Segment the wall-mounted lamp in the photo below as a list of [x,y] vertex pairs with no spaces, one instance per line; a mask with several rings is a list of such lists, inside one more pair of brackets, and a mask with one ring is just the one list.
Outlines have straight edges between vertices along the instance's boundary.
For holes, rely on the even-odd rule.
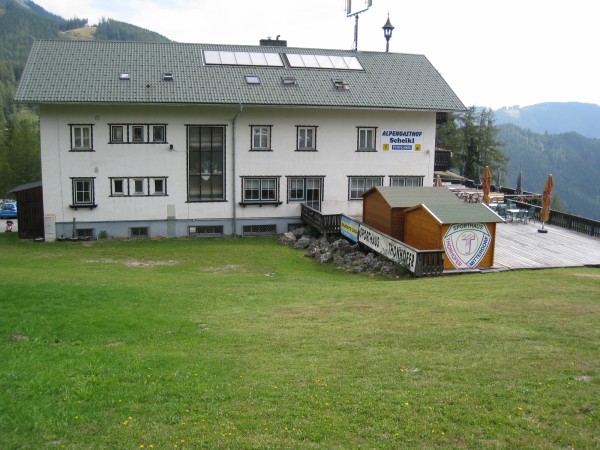
[[172,152],[174,149],[174,148],[173,144],[170,144],[169,148]]

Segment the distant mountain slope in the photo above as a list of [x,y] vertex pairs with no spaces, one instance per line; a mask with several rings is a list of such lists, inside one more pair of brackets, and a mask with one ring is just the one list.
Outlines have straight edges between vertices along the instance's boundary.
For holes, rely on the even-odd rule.
[[510,158],[508,168],[511,178],[502,184],[516,188],[516,180],[520,170],[523,174],[523,188],[527,191],[541,193],[548,174],[552,173],[555,183],[555,192],[568,212],[596,220],[600,220],[600,149],[600,139],[590,139],[573,132],[558,134],[541,134],[526,130],[511,124],[504,124],[499,126],[498,140],[505,143],[504,154]]
[[556,103],[548,102],[525,107],[506,107],[495,111],[496,124],[502,124],[509,123],[539,133],[548,133],[552,134],[574,132],[590,138],[600,138],[600,105],[585,103]]
[[[110,19],[104,19],[95,27],[85,27],[87,19],[65,19],[47,11],[30,0],[0,0],[0,124],[16,110],[12,101],[20,76],[34,40],[39,39],[80,39],[169,42],[167,38],[157,33],[136,26]],[[76,7],[73,13],[77,14]]]

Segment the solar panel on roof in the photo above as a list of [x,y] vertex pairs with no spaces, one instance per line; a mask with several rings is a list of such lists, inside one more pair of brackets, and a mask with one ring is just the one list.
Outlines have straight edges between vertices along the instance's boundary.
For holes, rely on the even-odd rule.
[[309,54],[297,54],[287,53],[286,56],[291,67],[318,68],[332,68],[346,70],[364,70],[362,66],[356,57],[352,56],[317,55]]
[[204,50],[204,60],[206,65],[237,65],[260,66],[271,66],[280,67],[284,65],[279,54],[275,53],[248,52],[228,51],[218,51]]

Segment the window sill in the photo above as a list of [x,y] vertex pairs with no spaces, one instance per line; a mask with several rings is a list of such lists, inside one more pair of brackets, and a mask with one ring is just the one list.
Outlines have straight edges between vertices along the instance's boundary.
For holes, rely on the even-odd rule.
[[375,149],[357,149],[356,152],[365,153],[374,153],[378,151]]
[[253,152],[273,152],[273,149],[252,149],[252,148],[248,151]]
[[266,201],[256,201],[252,202],[239,202],[239,205],[244,206],[242,207],[249,206],[258,206],[262,207],[263,205],[270,206],[278,206],[282,204],[282,202]]
[[297,149],[294,151],[299,152],[317,152],[317,149]]
[[69,207],[76,210],[79,209],[89,208],[91,210],[99,206],[96,204],[87,205],[81,204],[83,205],[69,205]]
[[92,149],[71,149],[68,151],[73,152],[93,152],[96,150]]

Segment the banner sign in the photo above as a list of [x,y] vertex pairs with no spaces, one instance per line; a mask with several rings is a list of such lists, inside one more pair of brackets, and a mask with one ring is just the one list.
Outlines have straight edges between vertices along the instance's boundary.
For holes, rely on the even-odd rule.
[[342,216],[340,226],[342,235],[353,242],[358,242],[358,236],[360,224],[346,216]]
[[381,142],[383,151],[421,151],[423,142],[423,132],[418,130],[406,129],[395,129],[391,130],[387,129],[381,131]]
[[391,260],[404,266],[414,273],[416,269],[417,255],[417,251],[403,243],[387,236],[364,224],[360,224],[358,236],[358,242],[372,249]]
[[443,246],[448,260],[453,264],[456,269],[471,269],[477,267],[487,252],[492,240],[491,234],[484,223],[477,223],[473,224],[455,224],[449,227],[443,238]]

